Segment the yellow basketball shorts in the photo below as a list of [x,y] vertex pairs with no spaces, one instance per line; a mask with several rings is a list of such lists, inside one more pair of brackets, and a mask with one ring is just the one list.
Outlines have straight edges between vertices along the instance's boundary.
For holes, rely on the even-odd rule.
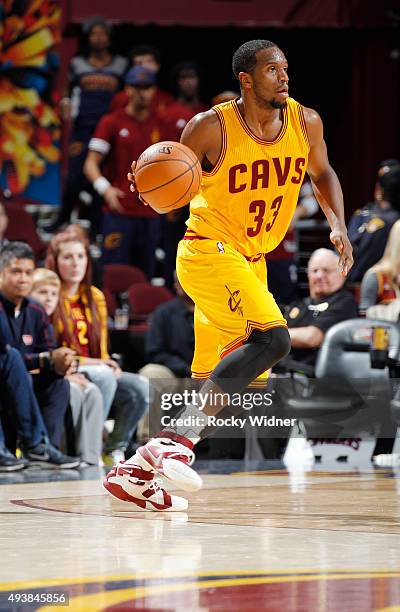
[[[191,297],[195,304],[194,320],[195,342],[195,350],[192,365],[192,376],[199,379],[208,378],[214,368],[222,358],[243,344],[254,330],[266,330],[276,327],[286,327],[286,322],[272,295],[268,290],[265,257],[260,255],[249,261],[240,253],[227,244],[210,239],[195,238],[182,240],[179,244],[177,256],[177,276],[185,292]],[[265,375],[261,384],[265,384]]]

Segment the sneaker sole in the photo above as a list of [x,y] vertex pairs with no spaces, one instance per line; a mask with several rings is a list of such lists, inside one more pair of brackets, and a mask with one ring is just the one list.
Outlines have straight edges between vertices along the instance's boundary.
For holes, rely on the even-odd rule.
[[30,460],[29,463],[29,467],[34,467],[36,466],[43,469],[71,469],[78,468],[80,464],[79,462],[76,462],[58,465],[43,461]]
[[7,472],[18,471],[23,469],[28,466],[24,464],[20,465],[2,466],[0,466],[0,472]]
[[141,500],[132,496],[128,493],[119,485],[115,483],[111,483],[106,480],[104,480],[102,484],[103,487],[112,498],[125,503],[133,503],[139,511],[172,512],[178,512],[185,511],[188,506],[180,508],[174,508],[172,507],[166,508],[161,504],[144,500]]
[[180,461],[173,459],[164,459],[162,470],[155,467],[144,458],[140,449],[136,452],[139,457],[138,462],[144,469],[155,471],[169,480],[173,484],[182,489],[189,492],[196,492],[201,488],[203,483],[201,478],[190,466],[186,465]]

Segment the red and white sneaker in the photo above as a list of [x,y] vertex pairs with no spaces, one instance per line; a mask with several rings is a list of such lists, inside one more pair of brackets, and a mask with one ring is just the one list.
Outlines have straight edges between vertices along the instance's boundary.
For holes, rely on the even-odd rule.
[[202,478],[190,467],[195,460],[195,456],[192,450],[193,444],[186,438],[173,433],[168,432],[165,436],[153,438],[143,446],[138,448],[132,460],[145,469],[157,472],[169,480],[175,485],[187,491],[193,492],[199,490],[202,485]]
[[138,508],[143,510],[158,511],[185,511],[188,507],[188,501],[181,497],[170,494],[160,486],[160,480],[154,478],[154,472],[145,470],[139,466],[122,462],[112,468],[103,481],[103,488],[113,497],[121,501],[134,503]]

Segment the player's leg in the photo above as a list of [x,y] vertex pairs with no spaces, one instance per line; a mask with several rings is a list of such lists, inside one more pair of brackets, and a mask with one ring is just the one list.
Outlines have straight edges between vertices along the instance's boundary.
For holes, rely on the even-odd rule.
[[[286,355],[290,349],[290,340],[283,317],[265,283],[244,258],[228,247],[224,247],[223,253],[214,241],[208,240],[195,248],[182,245],[177,268],[179,279],[183,287],[196,303],[195,320],[196,346],[193,370],[196,378],[208,373],[213,353],[217,359],[222,358],[200,390],[201,402],[187,406],[179,416],[190,424],[165,429],[146,445],[137,450],[135,460],[146,469],[153,469],[186,490],[197,490],[201,485],[201,480],[191,467],[194,457],[192,447],[200,439],[207,424],[207,416],[217,415],[227,404],[232,393],[238,393],[246,388],[248,384]],[[203,324],[204,334],[198,335]],[[202,404],[202,411],[197,407]],[[209,358],[203,359],[205,353]]]
[[103,488],[113,497],[124,502],[130,502],[138,509],[156,511],[183,511],[187,509],[188,503],[186,499],[169,493],[161,487],[161,482],[155,478],[154,470],[146,470],[141,466],[132,462],[130,463],[120,462],[108,473],[103,482]]

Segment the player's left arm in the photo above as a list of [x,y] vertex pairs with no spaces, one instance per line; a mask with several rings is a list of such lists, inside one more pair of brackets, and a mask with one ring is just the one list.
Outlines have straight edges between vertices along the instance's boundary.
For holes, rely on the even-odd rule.
[[331,230],[330,239],[339,252],[340,257],[339,262],[343,275],[347,274],[353,264],[352,246],[348,238],[344,215],[343,193],[337,175],[329,162],[326,144],[323,137],[323,126],[322,121],[317,112],[312,109],[303,107],[307,130],[310,143],[310,148],[307,171],[311,179],[316,197],[329,223]]

